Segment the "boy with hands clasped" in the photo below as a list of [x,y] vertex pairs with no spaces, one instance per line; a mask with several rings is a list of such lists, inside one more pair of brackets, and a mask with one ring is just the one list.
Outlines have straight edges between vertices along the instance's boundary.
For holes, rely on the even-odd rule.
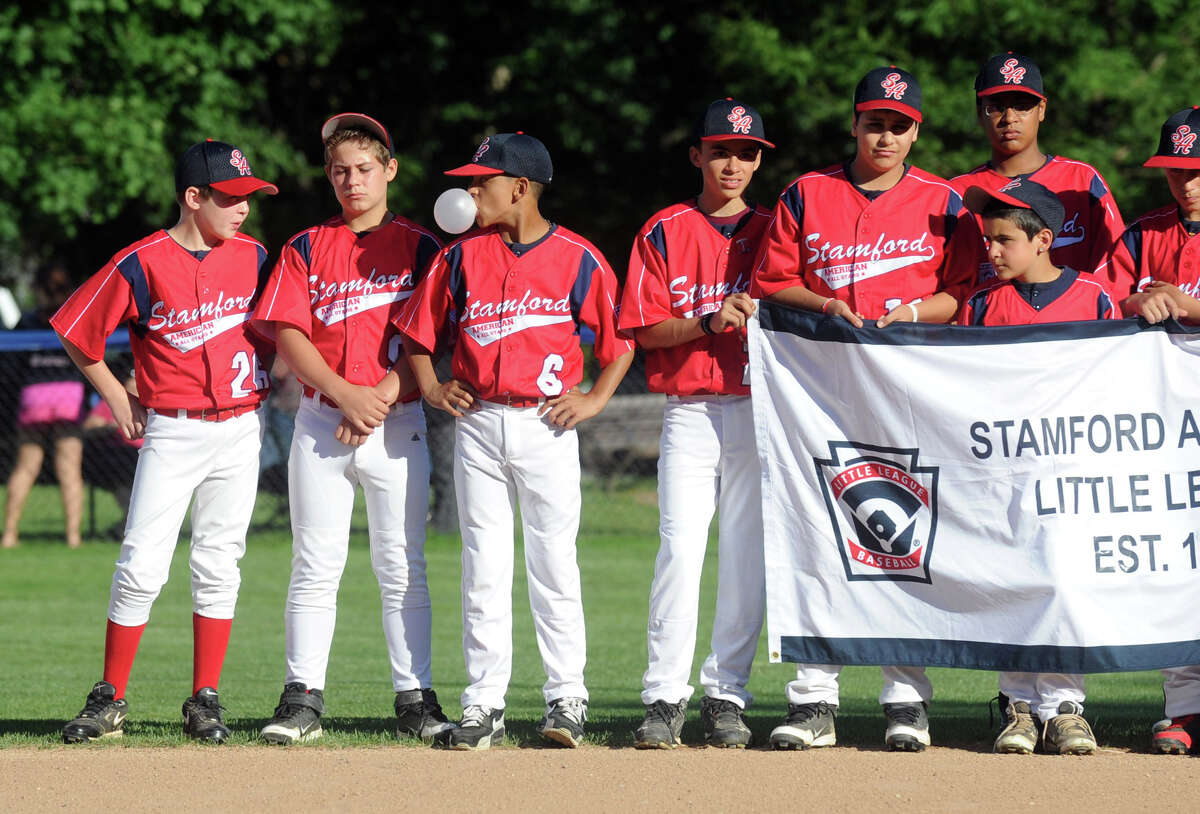
[[260,326],[276,333],[280,355],[305,385],[289,456],[289,497],[293,535],[293,562],[285,611],[286,675],[279,705],[260,735],[270,743],[288,744],[320,737],[327,666],[335,627],[337,591],[346,561],[356,488],[362,486],[366,505],[372,566],[380,587],[384,633],[389,654],[397,735],[430,740],[451,728],[431,686],[431,609],[424,552],[430,466],[419,396],[391,318],[397,314],[440,245],[430,232],[388,210],[387,190],[397,171],[390,134],[376,119],[358,113],[342,113],[331,118],[322,126],[326,174],[341,207],[340,214],[293,237],[285,246],[254,317]]

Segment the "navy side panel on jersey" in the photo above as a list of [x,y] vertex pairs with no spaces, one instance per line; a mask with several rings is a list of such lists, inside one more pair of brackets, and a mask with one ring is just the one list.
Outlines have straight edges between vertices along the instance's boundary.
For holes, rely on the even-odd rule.
[[140,336],[146,333],[150,315],[150,300],[147,277],[137,252],[133,252],[117,265],[117,270],[130,285],[138,313],[138,318],[133,330]]
[[591,288],[593,273],[599,269],[599,263],[590,252],[585,251],[582,255],[576,278],[571,290],[570,301],[573,320],[576,324],[576,332],[578,334],[582,308]]

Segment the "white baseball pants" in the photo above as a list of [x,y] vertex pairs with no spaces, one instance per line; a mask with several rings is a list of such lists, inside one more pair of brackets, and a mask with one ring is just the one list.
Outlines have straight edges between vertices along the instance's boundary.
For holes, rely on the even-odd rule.
[[1162,669],[1164,680],[1165,717],[1171,718],[1200,713],[1200,666],[1187,666]]
[[419,402],[395,405],[385,420],[360,447],[347,446],[333,437],[343,412],[312,397],[304,397],[298,410],[289,460],[289,492],[293,537],[293,561],[285,613],[287,683],[301,682],[311,689],[323,689],[335,626],[337,592],[347,559],[351,520],[357,485],[362,487],[366,506],[372,567],[380,587],[383,625],[390,660],[393,686],[396,691],[431,687],[431,604],[427,585],[424,549],[430,463],[425,438],[425,418]]
[[[797,667],[797,678],[786,685],[787,703],[798,704],[824,702],[838,705],[839,699],[838,679],[842,666],[809,664]],[[933,689],[924,667],[881,666],[883,683],[878,699],[880,704],[903,703],[928,703],[932,700]]]
[[1057,715],[1059,704],[1069,701],[1082,705],[1085,699],[1085,676],[1080,674],[1064,674],[1013,672],[999,672],[998,677],[998,690],[1008,697],[1010,702],[1026,702],[1032,712],[1044,721]]
[[215,619],[233,619],[240,582],[239,561],[243,555],[257,489],[262,427],[258,410],[219,423],[178,417],[175,412],[150,411],[134,477],[124,538],[111,587],[108,618],[119,625],[136,626],[147,623],[151,607],[166,582],[183,521],[194,494],[190,556],[193,609],[196,614]]
[[710,653],[701,668],[700,681],[707,695],[748,707],[754,698],[746,689],[763,621],[765,590],[760,468],[755,445],[751,399],[747,396],[669,396],[664,412],[658,467],[660,543],[650,595],[647,632],[648,667],[643,677],[642,702],[647,705],[661,699],[673,703],[690,698],[694,688],[689,684],[696,641],[701,574],[713,513],[718,512],[718,587]]
[[583,678],[586,657],[585,628],[576,546],[581,503],[577,432],[556,428],[537,415],[538,407],[517,408],[479,401],[479,407],[456,420],[455,484],[462,536],[463,645],[468,684],[461,697],[462,706],[503,707],[512,669],[512,587],[514,560],[514,508],[519,501],[523,532],[528,591],[536,638],[546,677],[542,692],[547,703],[564,697],[588,698]]

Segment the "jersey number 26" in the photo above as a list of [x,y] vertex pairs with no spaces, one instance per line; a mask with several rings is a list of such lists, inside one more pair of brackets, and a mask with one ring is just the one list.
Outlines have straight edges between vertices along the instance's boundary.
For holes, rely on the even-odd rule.
[[[231,368],[237,371],[231,384],[232,396],[236,398],[243,398],[258,390],[263,390],[269,388],[269,378],[268,373],[260,368],[258,363],[257,354],[250,354],[243,350],[235,354],[233,358]],[[247,388],[247,382],[252,382],[253,388]]]

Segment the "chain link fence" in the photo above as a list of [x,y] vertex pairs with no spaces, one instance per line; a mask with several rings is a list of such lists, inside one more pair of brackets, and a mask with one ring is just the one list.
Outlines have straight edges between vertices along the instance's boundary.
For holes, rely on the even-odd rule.
[[[82,540],[121,540],[139,444],[123,439],[102,399],[82,383],[52,330],[0,331],[0,471],[4,492],[5,542],[28,541],[59,542],[71,540],[71,482],[82,485],[77,517]],[[603,413],[579,426],[580,453],[585,483],[596,493],[612,496],[591,509],[602,514],[620,511],[617,491],[633,482],[652,494],[664,396],[645,392],[645,378],[640,356]],[[263,412],[264,429],[258,496],[251,532],[287,531],[290,522],[287,495],[287,460],[300,392],[299,384],[278,361],[272,372],[273,390]],[[453,490],[453,417],[426,406],[432,462],[430,528],[447,533],[457,532],[457,512]],[[133,375],[133,362],[123,330],[109,339],[108,365],[118,377]],[[80,450],[74,461],[67,455],[65,473],[59,460],[61,448]],[[353,530],[365,532],[365,515],[356,511]],[[439,363],[439,375],[448,376],[448,359]],[[38,387],[55,381],[74,383],[63,387]],[[22,495],[22,478],[31,481],[27,495]]]

